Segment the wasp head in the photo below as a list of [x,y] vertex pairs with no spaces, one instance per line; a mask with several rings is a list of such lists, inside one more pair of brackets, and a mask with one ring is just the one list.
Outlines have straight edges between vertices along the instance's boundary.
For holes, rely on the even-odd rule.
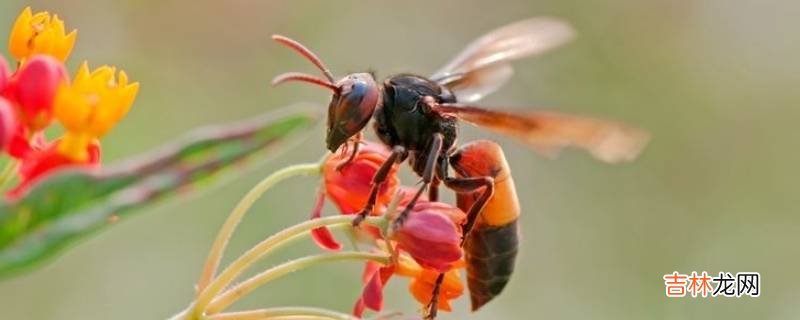
[[294,50],[311,62],[323,73],[325,79],[302,73],[291,72],[282,74],[273,79],[272,83],[275,85],[290,81],[299,81],[314,84],[328,89],[333,92],[328,111],[328,115],[326,143],[329,150],[334,152],[351,138],[363,130],[372,116],[380,101],[380,89],[371,73],[356,73],[350,74],[335,82],[333,75],[329,70],[315,54],[298,42],[279,35],[273,35],[273,40]]
[[338,81],[335,85],[338,89],[332,97],[328,111],[328,123],[326,141],[328,149],[334,152],[352,137],[360,132],[366,126],[373,114],[380,100],[380,90],[373,77],[367,73],[355,73],[347,76]]

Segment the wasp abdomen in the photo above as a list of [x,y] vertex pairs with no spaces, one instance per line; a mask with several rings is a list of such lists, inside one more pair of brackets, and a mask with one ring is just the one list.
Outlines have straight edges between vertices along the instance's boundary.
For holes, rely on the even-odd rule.
[[[478,216],[474,226],[466,238],[465,247],[468,281],[473,311],[478,309],[501,293],[508,282],[514,269],[519,242],[518,219],[520,212],[519,203],[510,169],[500,145],[488,140],[480,140],[461,146],[451,159],[451,163],[459,178],[484,177],[492,177],[494,182],[494,193],[484,205]],[[457,195],[457,206],[465,211],[472,207],[482,192],[481,190],[470,193],[461,193]]]
[[518,248],[518,228],[517,219],[512,222],[501,226],[480,226],[472,230],[465,244],[466,261],[468,266],[468,284],[470,291],[472,309],[475,311],[500,294],[510,279],[514,269]]

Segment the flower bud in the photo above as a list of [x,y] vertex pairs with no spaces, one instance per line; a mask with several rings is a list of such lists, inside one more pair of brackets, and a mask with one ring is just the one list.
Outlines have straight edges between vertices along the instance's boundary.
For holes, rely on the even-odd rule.
[[404,222],[391,234],[391,239],[397,242],[398,248],[408,253],[418,263],[424,268],[433,269],[442,272],[446,272],[462,257],[461,238],[461,226],[454,221],[463,221],[465,214],[459,209],[443,203],[433,203],[422,201],[416,204]]
[[43,129],[51,122],[53,111],[53,103],[60,86],[67,81],[67,74],[62,63],[52,57],[40,55],[29,60],[17,73],[11,84],[11,97],[18,105],[22,122],[33,132]]

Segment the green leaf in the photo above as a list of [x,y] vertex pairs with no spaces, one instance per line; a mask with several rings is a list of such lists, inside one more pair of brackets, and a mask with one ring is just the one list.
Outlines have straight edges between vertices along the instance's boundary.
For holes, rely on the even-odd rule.
[[156,200],[197,188],[199,183],[217,175],[224,169],[233,167],[248,156],[273,146],[288,135],[308,128],[318,122],[319,117],[308,108],[293,107],[244,123],[198,130],[179,142],[168,146],[154,153],[97,171],[77,170],[64,170],[39,182],[20,199],[0,204],[0,278],[34,265],[62,250],[76,240],[105,227]]

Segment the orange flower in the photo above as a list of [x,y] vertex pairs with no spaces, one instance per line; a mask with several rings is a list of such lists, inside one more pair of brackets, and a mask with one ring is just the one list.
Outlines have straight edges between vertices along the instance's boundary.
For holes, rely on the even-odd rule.
[[[422,306],[426,306],[432,300],[433,287],[440,272],[424,268],[402,253],[398,258],[396,263],[385,267],[373,262],[368,262],[365,268],[364,279],[365,285],[359,298],[354,305],[353,314],[358,317],[362,316],[366,308],[375,311],[381,311],[383,307],[383,288],[393,275],[397,275],[410,278],[409,290],[412,295]],[[438,310],[445,311],[452,311],[451,301],[460,297],[464,292],[464,286],[460,277],[459,269],[464,267],[463,259],[459,263],[453,264],[453,269],[447,270],[440,289],[438,301]]]
[[[398,274],[412,278],[409,286],[409,290],[417,301],[423,305],[427,305],[431,300],[434,286],[440,272],[434,270],[423,268],[417,265],[411,264],[409,268],[399,269]],[[458,269],[454,267],[445,273],[445,276],[439,292],[437,309],[448,312],[452,311],[451,301],[460,297],[464,292],[464,287]],[[457,267],[464,268],[463,260],[461,260]],[[404,274],[399,273],[404,272]]]
[[88,63],[83,62],[71,85],[62,85],[55,97],[53,113],[66,130],[59,150],[63,155],[71,158],[75,161],[85,161],[89,156],[86,152],[87,146],[94,140],[103,136],[119,121],[128,113],[138,93],[139,83],[130,83],[125,71],[117,71],[116,67],[102,66],[92,71],[88,68]]
[[73,30],[68,34],[66,34],[64,23],[56,14],[52,16],[46,12],[40,12],[33,14],[31,8],[27,6],[18,17],[13,27],[9,37],[9,48],[11,55],[19,61],[23,62],[34,55],[42,54],[51,56],[61,61],[65,61],[71,52],[77,36],[77,31]]

